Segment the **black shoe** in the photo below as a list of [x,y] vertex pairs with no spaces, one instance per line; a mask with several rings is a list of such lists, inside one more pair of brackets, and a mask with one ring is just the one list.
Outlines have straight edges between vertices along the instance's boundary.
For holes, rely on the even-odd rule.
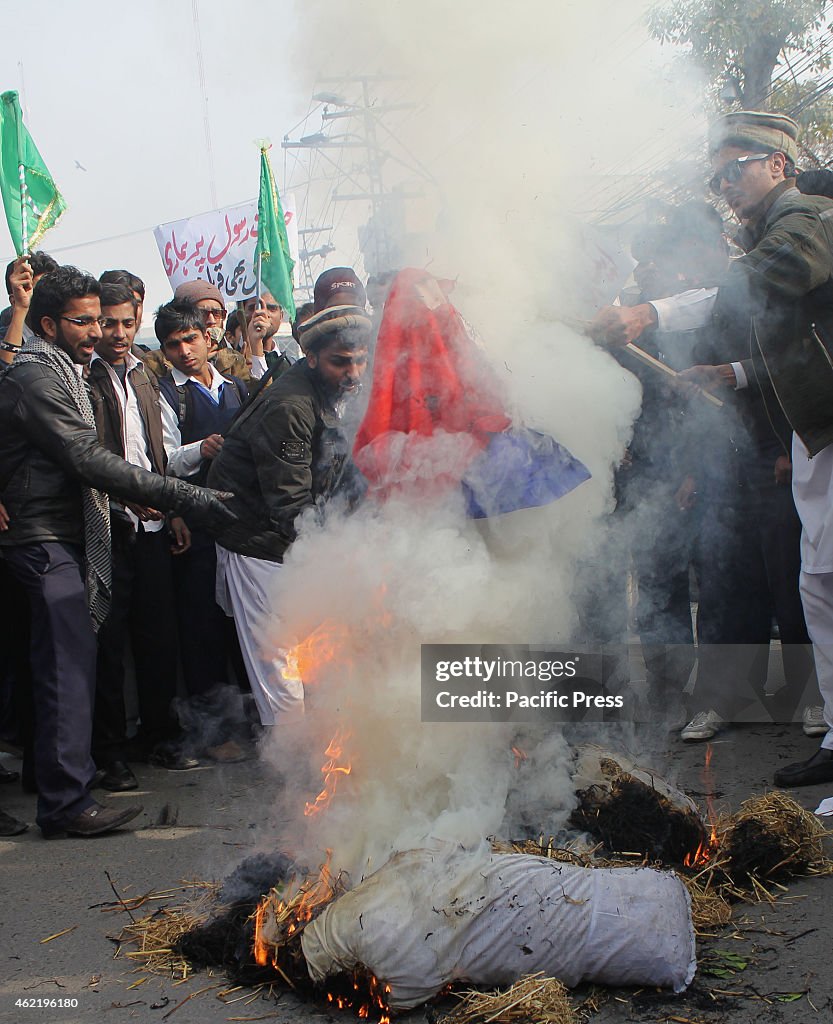
[[789,788],[833,782],[833,751],[825,748],[820,748],[812,757],[805,761],[791,764],[777,771],[774,776],[774,784],[780,787]]
[[138,781],[130,768],[125,762],[117,760],[105,766],[104,771],[96,773],[93,787],[100,787],[112,792],[119,792],[133,790],[138,788]]
[[4,765],[0,765],[0,784],[8,784],[16,782],[20,777],[20,773],[16,771],[7,769]]
[[45,838],[54,838],[61,835],[88,837],[102,834],[115,830],[139,815],[143,810],[143,805],[130,805],[120,808],[108,807],[95,803],[63,825],[52,829],[41,829]]
[[159,747],[148,756],[148,763],[152,766],[180,772],[193,770],[202,767],[201,762],[195,758],[187,756],[180,750],[164,747]]
[[24,833],[28,828],[28,824],[0,810],[0,837],[7,837],[15,836]]

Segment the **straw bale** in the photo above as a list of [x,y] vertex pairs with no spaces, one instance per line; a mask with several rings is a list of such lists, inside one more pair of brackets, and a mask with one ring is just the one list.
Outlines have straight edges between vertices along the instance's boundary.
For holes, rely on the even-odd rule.
[[487,992],[469,990],[460,994],[460,1003],[442,1019],[442,1024],[577,1024],[578,1019],[568,1000],[566,987],[556,979],[549,978],[540,973],[526,976],[506,989]]

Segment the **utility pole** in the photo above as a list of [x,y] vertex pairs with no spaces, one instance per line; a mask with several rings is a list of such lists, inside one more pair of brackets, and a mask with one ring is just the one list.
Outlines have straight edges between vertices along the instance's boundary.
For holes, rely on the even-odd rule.
[[[381,144],[380,129],[394,138],[383,119],[390,113],[414,108],[412,103],[376,104],[372,91],[373,85],[396,81],[398,76],[376,75],[324,77],[319,82],[336,85],[339,91],[317,93],[313,98],[325,103],[322,119],[324,127],[336,121],[352,121],[353,131],[340,135],[330,135],[323,130],[294,141],[284,139],[283,149],[336,150],[362,149],[365,156],[364,164],[350,173],[340,172],[354,187],[350,192],[339,192],[340,182],[336,181],[331,199],[336,202],[366,202],[371,209],[367,224],[359,230],[359,241],[367,271],[373,273],[394,268],[399,264],[402,241],[405,230],[405,200],[424,196],[422,192],[387,187],[385,169],[388,160],[399,163],[428,182],[432,178],[416,161],[403,159]],[[312,258],[323,257],[335,247],[328,244],[313,249],[307,248],[301,255],[305,278],[312,278],[309,263]],[[361,88],[356,102],[351,102],[341,94],[356,86]],[[330,161],[338,174],[337,165]]]

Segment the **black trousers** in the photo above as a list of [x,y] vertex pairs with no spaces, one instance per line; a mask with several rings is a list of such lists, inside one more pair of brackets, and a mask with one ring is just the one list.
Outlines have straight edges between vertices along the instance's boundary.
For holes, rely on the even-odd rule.
[[213,537],[195,529],[192,533],[192,548],[174,559],[174,575],[180,650],[185,687],[188,697],[200,697],[230,684],[230,664],[241,689],[249,690],[248,681],[243,664],[233,620],[225,614],[216,602],[216,550]]
[[131,525],[114,519],[112,526],[112,598],[110,611],[98,634],[97,676],[92,750],[95,763],[101,767],[118,760],[125,760],[126,720],[124,693],[126,642],[130,641],[135,668],[142,742],[150,751],[157,743],[173,738],[177,730],[171,707],[177,684],[177,637],[170,540],[166,529],[155,532],[135,531]]
[[54,542],[9,547],[3,551],[9,568],[28,595],[31,612],[31,667],[35,708],[34,771],[38,792],[37,823],[44,831],[57,830],[95,802],[88,791],[96,771],[90,753],[95,685],[96,640],[87,604],[83,571],[83,552],[80,547]]
[[34,785],[33,758],[34,710],[30,656],[30,612],[28,596],[4,560],[0,557],[0,661],[3,713],[2,734],[4,738],[23,747],[23,780]]
[[731,718],[750,690],[761,700],[766,682],[772,617],[778,622],[787,687],[773,710],[780,721],[789,721],[815,668],[798,589],[801,528],[789,484],[776,485],[773,473],[774,459],[750,468],[750,486],[745,498],[736,502],[712,502],[704,508],[696,562],[700,586],[698,633],[700,643],[698,679],[694,696],[698,709],[714,708],[723,718]]

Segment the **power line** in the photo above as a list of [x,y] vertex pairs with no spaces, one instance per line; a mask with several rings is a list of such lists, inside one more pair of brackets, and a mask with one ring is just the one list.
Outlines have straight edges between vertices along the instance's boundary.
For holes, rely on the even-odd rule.
[[204,70],[202,47],[199,23],[197,0],[192,0],[192,16],[194,28],[194,32],[199,84],[204,110],[204,127],[211,202],[214,208],[218,206],[213,154],[210,125],[208,98]]

